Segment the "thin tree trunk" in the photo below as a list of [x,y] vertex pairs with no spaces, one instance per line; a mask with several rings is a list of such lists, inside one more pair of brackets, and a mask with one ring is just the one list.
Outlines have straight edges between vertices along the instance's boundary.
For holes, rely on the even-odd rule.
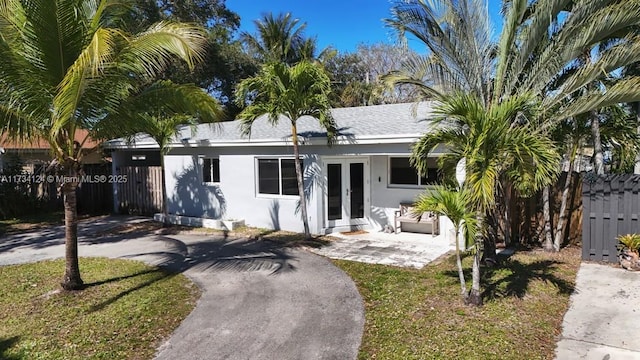
[[475,241],[475,250],[472,268],[472,285],[469,294],[467,302],[472,305],[478,306],[482,306],[482,297],[480,283],[480,279],[481,275],[480,271],[481,253],[479,248],[483,241],[482,227],[484,226],[484,216],[480,210],[476,215],[477,221],[477,229]]
[[543,207],[544,227],[544,231],[545,239],[543,247],[546,251],[553,251],[553,236],[551,226],[550,201],[550,185],[548,185],[543,188]]
[[307,240],[311,239],[310,230],[309,230],[307,210],[306,201],[304,190],[304,186],[302,169],[299,157],[298,139],[297,134],[297,128],[295,122],[296,121],[292,121],[292,135],[294,154],[294,161],[296,172],[298,189],[300,200],[300,206],[304,229],[304,235]]
[[455,242],[456,248],[455,247],[456,257],[456,264],[458,268],[458,272],[461,288],[461,295],[464,301],[467,302],[467,292],[465,279],[462,265],[460,253],[459,238],[460,227],[456,226]]
[[168,212],[167,195],[164,170],[165,169],[164,152],[165,151],[161,151],[160,154],[161,177],[162,200],[162,210],[163,226],[166,226],[168,223]]
[[[64,184],[62,188],[64,199],[65,227],[65,258],[66,264],[64,277],[61,285],[64,290],[79,290],[83,288],[84,284],[81,278],[80,273],[78,255],[77,228],[77,207],[76,190],[78,185],[77,180],[73,179],[71,181]],[[70,171],[72,177],[78,174],[74,171]]]
[[598,114],[596,110],[590,112],[591,128],[592,135],[594,146],[594,161],[595,173],[598,175],[604,175],[604,166],[603,153],[599,123]]
[[562,240],[564,232],[564,224],[566,220],[567,214],[566,210],[568,197],[572,175],[573,169],[573,160],[571,157],[569,160],[569,166],[562,193],[561,204],[559,215],[558,223],[556,227],[553,246],[553,250],[557,252],[560,251],[560,247],[562,243]]

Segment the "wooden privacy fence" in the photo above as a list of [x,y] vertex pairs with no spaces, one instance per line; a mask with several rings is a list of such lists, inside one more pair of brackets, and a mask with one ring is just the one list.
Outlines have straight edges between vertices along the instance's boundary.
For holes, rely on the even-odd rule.
[[583,177],[583,185],[582,194],[583,200],[582,259],[587,260],[617,262],[616,238],[620,235],[631,233],[640,233],[640,223],[638,219],[640,212],[640,175],[600,175],[588,174]]
[[121,176],[122,181],[118,181],[116,186],[117,190],[118,212],[124,214],[128,214],[151,215],[155,213],[161,212],[163,195],[161,181],[162,172],[160,166],[153,166],[149,167],[141,166],[130,166],[117,168],[117,175]]
[[77,191],[78,195],[77,199],[78,212],[85,214],[103,214],[112,212],[113,196],[113,190],[112,185],[108,180],[111,173],[111,164],[98,164],[96,165],[84,165],[83,170],[85,175],[92,179],[108,179],[105,181],[99,181],[85,182],[81,183]]
[[[79,214],[98,215],[111,213],[113,208],[113,189],[112,184],[108,181],[111,174],[111,164],[85,164],[83,168],[84,179],[92,179],[89,181],[81,181],[77,190],[77,210]],[[47,175],[54,175],[43,172],[28,175],[40,179],[40,181],[27,184],[27,190],[29,194],[33,199],[37,199],[44,208],[49,209],[61,209],[63,205],[63,195],[59,193],[60,183],[53,181],[44,181]]]

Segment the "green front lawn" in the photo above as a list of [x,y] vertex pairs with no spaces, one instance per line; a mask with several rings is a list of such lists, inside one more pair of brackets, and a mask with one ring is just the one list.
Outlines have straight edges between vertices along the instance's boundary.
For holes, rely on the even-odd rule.
[[47,261],[30,264],[0,267],[0,320],[0,359],[151,359],[157,348],[192,310],[199,296],[199,289],[183,275],[167,273],[157,268],[135,261],[94,258],[80,258],[80,265],[84,280],[89,288],[79,292],[56,292],[64,270],[64,260]]
[[[553,359],[557,337],[561,331],[561,322],[569,304],[569,296],[573,288],[580,259],[579,249],[567,249],[559,254],[548,254],[540,252],[519,252],[495,270],[485,270],[483,285],[485,292],[485,306],[478,308],[466,307],[459,298],[460,289],[453,257],[418,270],[343,261],[334,262],[354,279],[365,302],[366,312],[365,331],[359,359]],[[464,261],[466,270],[470,270],[470,257]]]

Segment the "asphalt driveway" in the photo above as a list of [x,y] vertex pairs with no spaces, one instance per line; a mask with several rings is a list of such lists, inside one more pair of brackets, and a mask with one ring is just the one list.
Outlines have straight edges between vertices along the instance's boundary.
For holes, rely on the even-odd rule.
[[[183,272],[202,288],[203,294],[196,307],[158,352],[157,359],[356,359],[364,324],[364,305],[355,285],[347,275],[324,258],[301,250],[288,248],[266,241],[207,235],[158,235],[138,233],[113,234],[110,230],[126,222],[132,223],[148,221],[142,218],[107,217],[102,219],[81,223],[79,229],[80,257],[99,256],[135,259]],[[14,264],[62,257],[64,253],[64,232],[62,227],[51,227],[44,230],[0,237],[0,265]]]

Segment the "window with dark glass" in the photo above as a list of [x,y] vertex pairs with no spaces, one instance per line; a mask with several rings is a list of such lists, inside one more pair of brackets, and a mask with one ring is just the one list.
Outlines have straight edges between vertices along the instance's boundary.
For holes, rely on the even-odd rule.
[[258,159],[258,193],[262,194],[281,195],[298,195],[297,179],[294,159]]
[[203,161],[202,171],[203,177],[203,183],[216,183],[220,182],[220,172],[219,159],[215,158],[204,158]]
[[279,194],[279,159],[258,159],[258,192],[262,194]]
[[411,166],[410,162],[408,157],[391,157],[389,161],[389,172],[390,170],[389,181],[390,185],[431,185],[440,183],[440,174],[438,170],[434,158],[433,163],[433,167],[429,166],[426,176],[419,176],[417,169]]
[[298,195],[297,178],[295,168],[295,164],[294,159],[282,159],[281,162],[282,187],[281,189],[283,195]]
[[400,185],[419,185],[419,180],[418,175],[416,169],[411,166],[408,158],[393,158],[393,156],[390,160],[390,183]]

